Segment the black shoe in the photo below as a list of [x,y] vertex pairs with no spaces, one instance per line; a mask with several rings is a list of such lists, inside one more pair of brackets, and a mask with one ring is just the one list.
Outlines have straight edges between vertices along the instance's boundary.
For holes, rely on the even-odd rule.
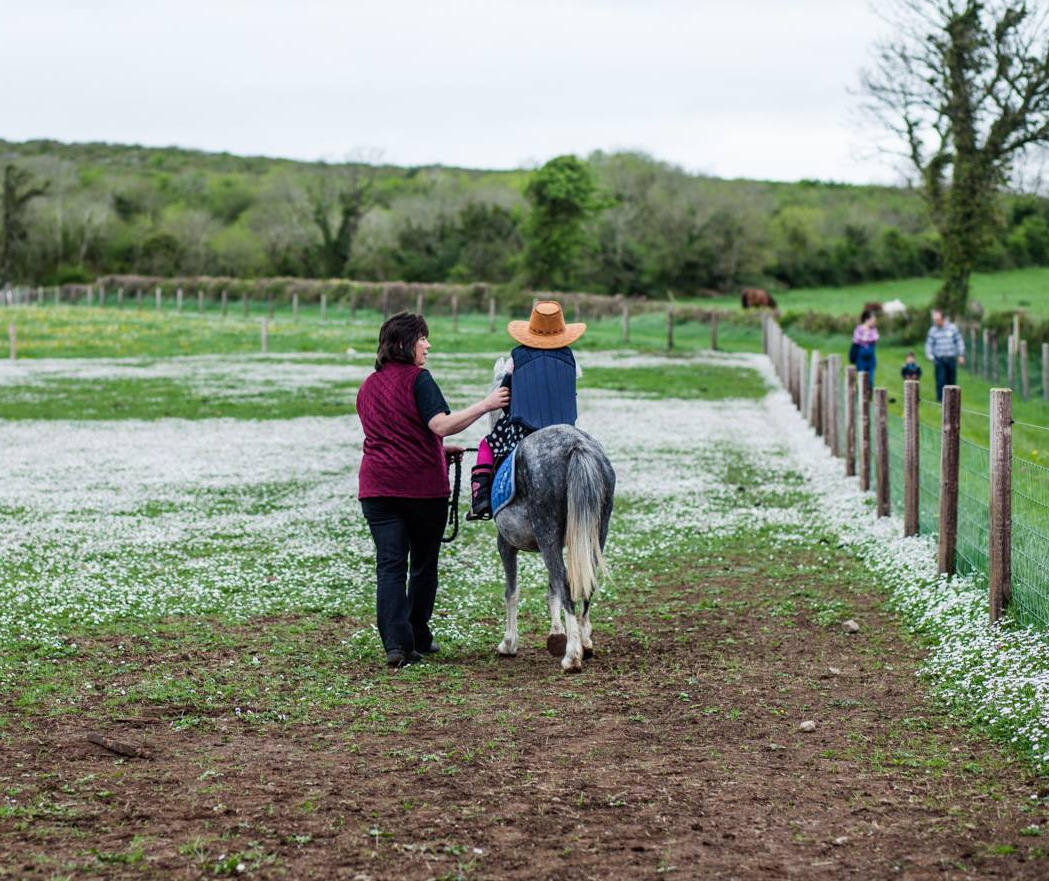
[[422,661],[422,655],[418,652],[414,650],[407,654],[402,650],[396,649],[387,652],[386,657],[387,665],[392,668],[399,668]]
[[492,465],[481,465],[472,467],[471,474],[471,509],[466,516],[466,521],[488,520],[492,519],[491,498],[491,491],[493,472]]
[[423,655],[438,654],[441,650],[440,645],[435,641],[431,641],[428,646],[419,646],[417,649],[417,653],[421,653]]

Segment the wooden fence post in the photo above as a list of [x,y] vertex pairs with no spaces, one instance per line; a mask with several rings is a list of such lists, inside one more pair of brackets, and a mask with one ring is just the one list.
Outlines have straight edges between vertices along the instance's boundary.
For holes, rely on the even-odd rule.
[[970,373],[975,375],[978,367],[977,352],[977,329],[975,324],[970,324],[969,331],[969,344],[970,352],[969,365]]
[[819,365],[820,359],[818,350],[812,350],[810,357],[810,362],[806,419],[814,429],[818,421],[818,409],[819,397],[818,393],[819,379]]
[[159,313],[162,307],[162,289],[158,286],[155,290],[155,311]]
[[907,379],[904,383],[904,433],[903,470],[903,536],[913,536],[919,533],[919,490],[920,470],[919,421],[918,417],[919,401],[919,381]]
[[667,306],[667,352],[672,351],[673,347],[673,325],[674,315],[673,304]]
[[878,518],[890,515],[890,487],[887,414],[887,390],[881,386],[874,390],[875,429],[876,441],[875,449],[876,469],[876,509]]
[[293,321],[298,321],[299,315],[299,296],[298,292],[294,292],[292,296],[292,301]]
[[818,437],[822,437],[826,444],[827,436],[827,359],[820,359],[817,375],[817,410],[816,433]]
[[244,318],[249,318],[249,298],[246,289],[242,294],[242,313]]
[[416,294],[416,314],[422,316],[424,313],[424,304],[425,300],[423,290],[418,290]]
[[451,299],[452,323],[452,334],[458,333],[459,327],[459,301],[457,293],[453,293]]
[[327,293],[322,292],[320,296],[320,319],[323,323],[326,319],[327,311]]
[[357,315],[358,295],[355,289],[351,294],[350,311],[350,315],[351,321],[355,321]]
[[630,319],[629,304],[625,301],[622,305],[622,340],[623,344],[629,344],[630,324]]
[[183,310],[183,290],[179,287],[176,292],[176,310],[178,314],[181,314]]
[[828,381],[827,386],[828,412],[828,430],[829,446],[833,457],[841,457],[841,442],[839,424],[841,401],[841,385],[840,381],[841,369],[841,356],[836,354],[829,356],[827,369]]
[[1021,394],[1024,401],[1029,400],[1029,392],[1028,347],[1026,339],[1020,339],[1018,345],[1019,369]]
[[494,333],[496,325],[496,301],[494,296],[489,296],[488,301],[489,333]]
[[93,288],[89,285],[86,289],[86,297],[85,302],[88,307],[91,307],[93,304]]
[[228,313],[228,289],[223,289],[221,293],[221,313],[223,318],[227,317]]
[[718,347],[718,314],[716,313],[712,313],[711,322],[711,342],[710,347],[712,351],[717,351]]
[[135,293],[136,307],[137,310],[141,310],[143,306],[143,292],[141,288],[137,288]]
[[384,323],[389,317],[390,311],[390,297],[389,286],[384,284],[382,288],[382,305],[383,319]]
[[197,293],[198,307],[198,314],[203,316],[204,312],[204,293],[202,289],[198,289]]
[[959,484],[961,393],[959,385],[944,386],[942,405],[942,429],[940,475],[940,492],[938,558],[938,572],[950,575],[954,573],[957,542],[957,527]]
[[865,492],[870,490],[871,462],[871,409],[872,391],[870,383],[870,372],[864,371],[858,374],[860,389],[860,489]]
[[125,293],[124,288],[120,287],[122,288],[118,288],[117,295],[117,305],[118,309],[123,309],[124,305]]
[[105,299],[106,291],[105,287],[100,285],[99,288],[99,302],[98,304],[100,308],[105,308]]
[[275,300],[273,292],[269,291],[267,294],[267,317],[272,320],[275,314]]
[[989,364],[990,366],[990,332],[988,328],[983,328],[982,333],[982,359],[981,364],[982,372],[982,376],[985,381],[989,381],[990,377]]
[[263,316],[261,323],[261,354],[268,354],[268,328],[269,320],[267,316]]
[[1012,443],[1011,430],[1012,418],[1011,393],[1009,389],[993,388],[991,392],[990,411],[990,454],[989,551],[988,555],[990,623],[996,623],[1011,597],[1011,482]]
[[54,289],[54,305],[57,306],[60,304],[60,294],[61,290],[59,285],[56,285]]
[[998,353],[998,337],[997,332],[992,331],[990,335],[990,342],[991,360],[989,381],[996,384],[999,382],[999,377],[1000,371]]
[[856,475],[856,421],[857,371],[855,365],[848,365],[846,373],[846,403],[845,474],[850,477]]
[[9,357],[12,365],[16,363],[17,359],[17,345],[16,326],[14,323],[10,323],[8,327],[9,343]]

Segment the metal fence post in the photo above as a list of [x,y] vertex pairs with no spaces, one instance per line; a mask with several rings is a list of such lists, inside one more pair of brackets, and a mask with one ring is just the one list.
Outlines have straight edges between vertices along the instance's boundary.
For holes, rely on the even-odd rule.
[[961,388],[955,384],[943,387],[942,412],[942,429],[940,475],[939,535],[938,540],[938,572],[950,575],[954,573],[957,542],[961,400]]
[[1020,339],[1018,345],[1019,369],[1021,393],[1024,401],[1029,400],[1029,381],[1028,358],[1028,345],[1026,340]]
[[874,390],[874,401],[876,444],[875,454],[876,460],[876,508],[878,517],[888,516],[890,512],[890,499],[888,443],[887,404],[887,389],[879,387]]
[[989,516],[989,555],[988,559],[990,622],[995,623],[1000,617],[1011,596],[1011,477],[1012,445],[1011,428],[1012,422],[1011,389],[993,388],[991,392],[990,410],[990,481]]
[[918,416],[919,404],[919,381],[907,379],[904,383],[904,439],[903,462],[903,536],[913,536],[919,533],[919,489],[920,471],[919,420]]
[[1049,343],[1042,343],[1041,349],[1042,357],[1041,373],[1042,389],[1042,397],[1044,401],[1049,401]]

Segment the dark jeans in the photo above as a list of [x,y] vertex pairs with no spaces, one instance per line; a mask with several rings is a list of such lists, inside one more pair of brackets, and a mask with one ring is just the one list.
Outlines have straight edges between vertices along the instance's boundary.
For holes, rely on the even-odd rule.
[[377,623],[385,651],[400,650],[408,653],[420,646],[427,647],[432,641],[429,621],[433,610],[438,583],[438,557],[448,512],[448,499],[419,499],[385,497],[360,500],[376,547],[377,601]]
[[942,402],[942,392],[944,385],[956,385],[957,369],[957,358],[937,358],[935,362],[936,400]]

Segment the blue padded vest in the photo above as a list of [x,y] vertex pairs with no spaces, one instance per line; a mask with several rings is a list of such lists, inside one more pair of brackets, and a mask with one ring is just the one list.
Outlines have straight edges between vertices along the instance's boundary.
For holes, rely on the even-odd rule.
[[510,417],[534,430],[557,424],[574,425],[577,417],[576,390],[576,362],[569,347],[547,350],[518,346],[511,353],[514,364],[511,388]]

